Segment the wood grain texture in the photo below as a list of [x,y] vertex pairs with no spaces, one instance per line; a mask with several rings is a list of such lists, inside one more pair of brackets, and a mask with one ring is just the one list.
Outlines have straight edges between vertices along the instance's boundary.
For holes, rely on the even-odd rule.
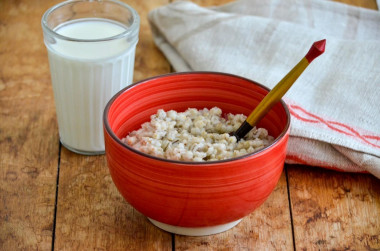
[[218,6],[232,2],[234,2],[234,0],[189,0],[192,2],[198,5],[206,7]]
[[14,1],[0,1],[0,163],[0,250],[50,250],[52,240],[55,191],[59,144],[53,97],[46,54],[40,26],[40,20],[43,10],[47,8],[47,2],[37,6],[26,0]]
[[171,250],[171,235],[158,229],[148,222],[146,218],[131,207],[123,198],[119,193],[113,183],[108,170],[106,161],[104,156],[82,156],[71,152],[63,148],[61,156],[59,189],[57,215],[56,221],[55,250]]
[[[147,219],[128,204],[119,193],[112,181],[104,155],[98,156],[83,156],[75,154],[62,147],[59,181],[59,186],[54,249],[59,250],[172,250],[172,239],[171,234],[160,230],[152,225]],[[153,8],[167,4],[167,1],[125,1],[139,12],[141,21],[139,42],[137,46],[134,79],[136,81],[155,75],[163,74],[170,71],[170,66],[159,50],[154,46],[147,19],[148,12]]]
[[149,77],[150,77],[171,72],[171,67],[167,60],[158,48],[154,44],[152,35],[147,16],[150,11],[161,6],[163,6],[169,3],[169,0],[143,1],[133,0],[135,1],[124,1],[133,7],[139,13],[141,21],[140,27],[139,40],[136,50],[135,68],[134,75],[134,81],[139,81]]
[[373,176],[365,174],[359,174],[339,173],[316,168],[291,166],[288,171],[290,192],[296,249],[300,250],[380,250],[380,182]]

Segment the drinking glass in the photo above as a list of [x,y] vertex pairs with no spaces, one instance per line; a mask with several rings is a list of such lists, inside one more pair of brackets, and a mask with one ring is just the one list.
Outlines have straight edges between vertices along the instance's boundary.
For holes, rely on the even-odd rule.
[[60,138],[61,143],[68,149],[77,153],[89,155],[105,153],[102,123],[102,117],[103,111],[109,99],[121,89],[132,83],[134,66],[135,51],[138,40],[139,26],[140,21],[138,13],[127,4],[114,0],[70,0],[58,4],[47,10],[41,20],[44,37],[44,42],[47,48]]

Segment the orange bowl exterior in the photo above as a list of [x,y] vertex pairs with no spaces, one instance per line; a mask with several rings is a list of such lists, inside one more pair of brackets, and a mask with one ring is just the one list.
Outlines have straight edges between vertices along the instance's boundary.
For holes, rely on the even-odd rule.
[[268,89],[248,79],[228,74],[205,72],[187,72],[160,76],[145,80],[126,88],[114,96],[107,105],[104,115],[104,128],[106,155],[110,173],[115,184],[122,195],[130,204],[144,215],[157,221],[171,225],[185,227],[199,227],[220,225],[237,220],[247,215],[264,202],[276,185],[283,169],[289,132],[290,118],[289,111],[283,102],[277,103],[262,120],[258,126],[266,128],[275,139],[271,145],[255,153],[228,160],[208,162],[186,162],[167,160],[147,155],[131,148],[119,140],[133,130],[140,128],[143,123],[150,120],[150,116],[156,113],[158,109],[183,111],[190,107],[200,109],[205,107],[210,108],[217,106],[225,113],[243,113],[248,115],[267,93]]

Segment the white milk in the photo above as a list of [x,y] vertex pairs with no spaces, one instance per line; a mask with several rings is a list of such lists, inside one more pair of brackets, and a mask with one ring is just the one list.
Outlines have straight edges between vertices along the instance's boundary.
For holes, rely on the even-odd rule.
[[[106,104],[114,94],[132,82],[134,63],[134,57],[136,44],[129,44],[125,38],[110,41],[92,42],[73,42],[56,38],[56,43],[49,44],[48,49],[50,67],[61,143],[72,151],[91,154],[104,152],[104,141],[102,125],[102,115]],[[98,39],[111,37],[122,33],[127,28],[104,19],[81,19],[77,21],[57,26],[56,32],[67,37],[79,39]]]

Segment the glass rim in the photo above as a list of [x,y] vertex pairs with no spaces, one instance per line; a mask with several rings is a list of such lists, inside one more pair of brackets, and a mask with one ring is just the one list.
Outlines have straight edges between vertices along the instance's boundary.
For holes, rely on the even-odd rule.
[[[77,42],[98,42],[109,41],[119,39],[127,36],[131,34],[135,31],[139,29],[140,18],[137,12],[132,7],[127,4],[117,0],[97,0],[96,2],[107,2],[114,3],[129,10],[132,15],[133,21],[131,25],[126,30],[119,34],[113,36],[102,38],[90,39],[86,39],[74,38],[62,35],[58,33],[52,29],[48,26],[47,19],[51,13],[57,9],[66,5],[82,2],[94,2],[90,0],[67,0],[53,6],[46,11],[43,15],[41,20],[41,24],[44,32],[46,32],[55,37],[59,39],[68,41]],[[106,17],[102,19],[107,19]],[[103,18],[98,18],[101,19]]]

